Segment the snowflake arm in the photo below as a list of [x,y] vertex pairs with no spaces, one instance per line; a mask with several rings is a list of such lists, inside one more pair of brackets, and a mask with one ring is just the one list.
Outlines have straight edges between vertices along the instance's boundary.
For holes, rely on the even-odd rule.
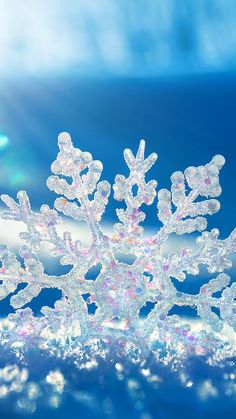
[[[198,295],[192,295],[181,293],[177,293],[177,304],[182,305],[189,305],[197,308],[198,315],[204,320],[206,324],[210,325],[214,330],[218,331],[222,330],[223,324],[222,319],[236,330],[236,283],[233,283],[229,288],[228,286],[230,282],[230,277],[223,273],[212,279],[206,284],[201,287]],[[210,310],[213,307],[219,309],[219,316]],[[222,291],[221,297],[217,298],[213,296],[216,293]]]
[[[145,179],[145,175],[155,162],[157,158],[157,154],[153,153],[146,158],[144,158],[145,146],[145,141],[141,139],[136,157],[129,148],[124,151],[124,159],[130,171],[128,178],[122,175],[117,175],[115,179],[115,183],[113,187],[114,193],[114,198],[119,201],[125,201],[126,209],[117,209],[116,213],[121,223],[114,224],[114,228],[116,235],[114,240],[120,242],[128,243],[132,246],[132,241],[140,238],[143,232],[143,228],[139,225],[145,218],[144,212],[140,210],[141,204],[151,205],[156,196],[156,190],[157,183],[154,179],[146,183]],[[134,188],[136,185],[137,193],[134,192]]]
[[18,203],[7,195],[2,195],[1,198],[4,203],[8,207],[8,211],[4,211],[1,216],[4,219],[19,221],[23,222],[27,228],[27,231],[20,233],[20,238],[37,253],[44,242],[50,243],[52,246],[51,254],[58,257],[69,256],[73,259],[73,257],[78,256],[78,251],[80,247],[81,243],[78,241],[74,243],[71,242],[71,237],[69,232],[64,232],[64,236],[62,240],[57,232],[56,226],[62,222],[56,210],[52,210],[46,205],[42,205],[40,209],[40,213],[36,213],[32,211],[28,197],[25,191],[21,191],[17,193]]
[[186,276],[185,272],[192,275],[196,275],[199,274],[200,265],[206,265],[209,273],[221,272],[232,267],[232,261],[230,257],[236,250],[236,230],[234,229],[227,239],[222,240],[218,239],[219,233],[219,229],[214,229],[209,232],[205,231],[196,240],[198,247],[197,251],[193,251],[191,247],[184,248],[172,261],[172,263],[169,260],[173,273],[176,269],[181,277],[177,279],[184,280]]
[[[60,151],[55,162],[52,165],[52,171],[55,175],[48,178],[47,184],[48,188],[65,197],[59,198],[55,201],[55,208],[66,215],[78,221],[86,221],[91,229],[94,241],[98,241],[102,234],[99,225],[102,215],[108,202],[108,198],[110,194],[110,184],[106,181],[98,182],[100,178],[103,167],[101,162],[92,159],[92,155],[87,152],[82,152],[81,150],[74,148],[70,136],[66,133],[59,134],[58,143]],[[67,177],[72,178],[72,184],[68,183],[63,177]],[[95,194],[93,200],[88,199],[91,194]]]
[[[166,240],[171,233],[182,234],[205,230],[207,223],[206,218],[202,216],[209,214],[211,215],[218,211],[220,207],[218,200],[214,199],[208,199],[199,202],[195,202],[198,197],[208,197],[213,198],[221,195],[221,188],[219,184],[219,171],[224,164],[225,160],[222,156],[218,155],[213,158],[211,162],[203,166],[187,168],[184,173],[180,172],[175,172],[171,178],[172,184],[171,193],[165,189],[159,191],[158,198],[158,215],[160,220],[164,225],[154,238],[157,242]],[[189,194],[186,194],[186,183],[190,190]],[[172,203],[176,208],[172,212]]]

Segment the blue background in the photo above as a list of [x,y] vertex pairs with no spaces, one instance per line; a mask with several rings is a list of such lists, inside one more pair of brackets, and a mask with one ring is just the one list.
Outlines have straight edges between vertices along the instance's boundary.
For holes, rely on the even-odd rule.
[[[216,154],[224,154],[226,163],[221,172],[221,181],[223,193],[220,198],[222,205],[221,212],[209,219],[210,225],[218,225],[224,236],[233,229],[236,200],[233,188],[235,177],[235,163],[234,158],[236,133],[235,114],[236,92],[236,73],[226,73],[154,78],[84,79],[72,77],[27,79],[4,81],[4,88],[7,92],[7,97],[0,93],[1,107],[1,125],[3,133],[9,137],[9,144],[0,151],[1,171],[1,192],[15,196],[19,189],[26,189],[34,208],[45,202],[53,203],[54,195],[47,190],[45,183],[50,173],[50,166],[57,154],[57,137],[60,131],[70,131],[76,147],[92,152],[94,157],[103,161],[104,169],[102,177],[113,184],[115,174],[127,172],[123,158],[123,149],[129,147],[135,152],[141,138],[146,139],[148,153],[156,151],[160,157],[149,175],[157,179],[159,188],[170,187],[170,176],[174,170],[183,170],[190,165],[206,164]],[[117,203],[110,203],[110,210],[105,216],[105,221],[115,220],[114,207]],[[148,220],[150,225],[156,226],[155,209]]]

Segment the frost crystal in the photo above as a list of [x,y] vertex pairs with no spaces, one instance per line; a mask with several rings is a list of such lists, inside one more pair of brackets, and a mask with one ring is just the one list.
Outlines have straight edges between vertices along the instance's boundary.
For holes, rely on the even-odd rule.
[[[221,207],[216,197],[220,196],[219,172],[224,163],[224,158],[218,154],[205,166],[187,168],[184,173],[176,171],[171,177],[171,191],[162,188],[158,193],[157,213],[162,226],[153,236],[146,236],[141,225],[145,218],[144,205],[150,205],[155,201],[157,181],[153,180],[146,182],[145,175],[155,162],[158,156],[154,153],[144,158],[145,142],[141,140],[136,157],[128,148],[124,152],[124,157],[130,172],[129,176],[117,175],[113,187],[116,201],[124,201],[125,209],[116,209],[118,220],[111,236],[104,234],[99,223],[105,210],[111,190],[110,183],[100,180],[103,167],[101,162],[93,159],[91,154],[75,148],[68,133],[60,133],[58,141],[60,151],[52,166],[53,175],[49,177],[46,185],[60,197],[55,200],[55,210],[43,204],[39,213],[32,212],[26,192],[18,192],[17,202],[5,194],[1,198],[9,209],[1,215],[5,219],[23,221],[28,229],[20,234],[23,244],[19,251],[23,265],[4,243],[0,247],[1,272],[0,300],[12,295],[9,302],[16,311],[7,317],[13,324],[19,339],[24,339],[35,334],[43,340],[46,334],[51,336],[61,329],[64,335],[77,337],[82,345],[93,339],[109,343],[116,341],[125,346],[148,347],[155,352],[159,344],[172,348],[182,347],[187,353],[205,353],[216,341],[216,334],[203,329],[196,332],[178,316],[169,314],[173,306],[189,306],[196,309],[199,317],[214,331],[219,332],[225,323],[236,330],[236,283],[230,284],[230,277],[222,272],[233,266],[229,256],[236,250],[236,229],[224,240],[219,239],[219,230],[204,231],[207,225],[205,216],[214,214]],[[86,246],[81,240],[73,241],[70,231],[65,231],[62,238],[58,231],[58,224],[63,222],[59,212],[79,222],[86,221],[92,235],[92,242]],[[195,295],[179,292],[173,284],[173,279],[184,281],[188,275],[197,275],[202,264],[214,278],[201,287],[199,294]],[[35,317],[31,309],[24,307],[45,288],[58,288],[62,293],[62,298],[56,302],[54,308],[42,307],[40,318]],[[68,274],[53,277],[45,273],[38,255],[47,242],[49,246],[50,256],[59,257],[62,265],[73,266]],[[179,235],[197,231],[201,232],[193,248],[185,247],[179,252],[167,254],[163,247],[171,234]],[[95,280],[86,278],[92,268],[99,263],[102,269]],[[153,308],[143,319],[140,314],[144,306],[151,303]],[[97,306],[94,314],[88,314],[88,306],[93,303]],[[125,255],[126,262],[119,261],[119,255]],[[20,283],[27,284],[22,290],[17,289]],[[3,335],[12,331],[8,326]],[[127,257],[132,257],[133,263],[127,262]]]

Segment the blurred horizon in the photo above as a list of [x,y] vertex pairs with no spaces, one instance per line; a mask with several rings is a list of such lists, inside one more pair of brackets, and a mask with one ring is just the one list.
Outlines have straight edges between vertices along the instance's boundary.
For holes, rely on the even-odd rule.
[[10,0],[0,0],[0,76],[21,75],[33,76],[80,75],[95,77],[154,77],[162,75],[190,74],[223,71],[234,71],[236,67],[235,47],[236,43],[236,2],[231,0],[139,0],[128,2],[124,0],[75,0],[69,3],[64,0],[43,0],[39,2]]

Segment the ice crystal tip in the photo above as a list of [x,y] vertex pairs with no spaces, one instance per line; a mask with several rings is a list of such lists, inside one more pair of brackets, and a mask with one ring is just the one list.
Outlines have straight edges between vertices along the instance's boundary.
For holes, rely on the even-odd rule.
[[[216,197],[220,195],[219,172],[225,161],[224,156],[216,155],[206,166],[190,167],[183,172],[173,172],[170,190],[162,189],[156,194],[157,180],[146,181],[145,176],[157,159],[156,152],[145,157],[145,141],[141,140],[135,156],[129,148],[124,150],[124,159],[130,171],[128,177],[118,174],[113,185],[114,200],[124,201],[125,208],[117,208],[118,222],[114,223],[112,235],[104,234],[100,222],[108,202],[111,191],[110,183],[101,179],[103,165],[90,154],[74,147],[70,136],[66,131],[58,136],[59,153],[52,165],[53,175],[47,179],[47,186],[58,195],[53,210],[43,204],[38,213],[32,211],[27,194],[23,191],[18,192],[16,201],[7,195],[0,196],[8,209],[0,215],[5,219],[25,222],[26,230],[19,235],[23,243],[19,253],[24,262],[19,261],[14,253],[4,244],[0,245],[0,300],[11,296],[10,303],[17,312],[9,315],[9,320],[15,324],[15,329],[22,340],[33,333],[44,338],[45,330],[54,332],[62,327],[79,338],[80,342],[96,339],[107,341],[112,339],[155,350],[158,346],[153,343],[153,337],[158,336],[158,344],[174,348],[180,346],[190,353],[203,352],[212,347],[216,334],[203,331],[196,333],[178,316],[169,314],[174,306],[189,306],[195,308],[198,315],[213,331],[220,331],[225,323],[236,330],[236,283],[230,284],[230,277],[223,272],[232,266],[230,256],[236,249],[235,229],[228,238],[221,240],[217,228],[206,232],[207,222],[206,216],[214,214],[221,207]],[[190,275],[198,275],[201,266],[205,266],[213,278],[200,288],[199,294],[194,295],[178,291],[173,284],[173,278],[183,282]],[[78,222],[85,221],[91,232],[92,242],[86,245],[79,239],[73,240],[70,232],[59,233],[58,224],[64,222],[60,212]],[[58,288],[62,294],[61,300],[56,301],[54,308],[42,307],[40,318],[35,317],[28,305],[45,288]],[[66,275],[48,276],[40,259],[40,252],[46,243],[50,245],[50,256],[59,258],[61,264],[73,266]],[[196,244],[169,254],[165,252],[165,243],[171,234],[179,235],[197,231],[202,232],[196,240]],[[144,207],[154,203],[157,195],[157,216],[162,225],[153,235],[147,237],[141,224],[145,218]],[[90,271],[99,264],[101,268],[95,280],[89,278]],[[147,304],[152,304],[152,309],[142,318],[142,311]],[[89,304],[95,304],[95,314],[88,314]],[[18,289],[20,283],[26,284],[26,288]],[[133,263],[127,261],[134,258]]]
[[58,136],[58,144],[59,148],[64,147],[72,145],[71,137],[69,133],[67,132],[61,132]]

